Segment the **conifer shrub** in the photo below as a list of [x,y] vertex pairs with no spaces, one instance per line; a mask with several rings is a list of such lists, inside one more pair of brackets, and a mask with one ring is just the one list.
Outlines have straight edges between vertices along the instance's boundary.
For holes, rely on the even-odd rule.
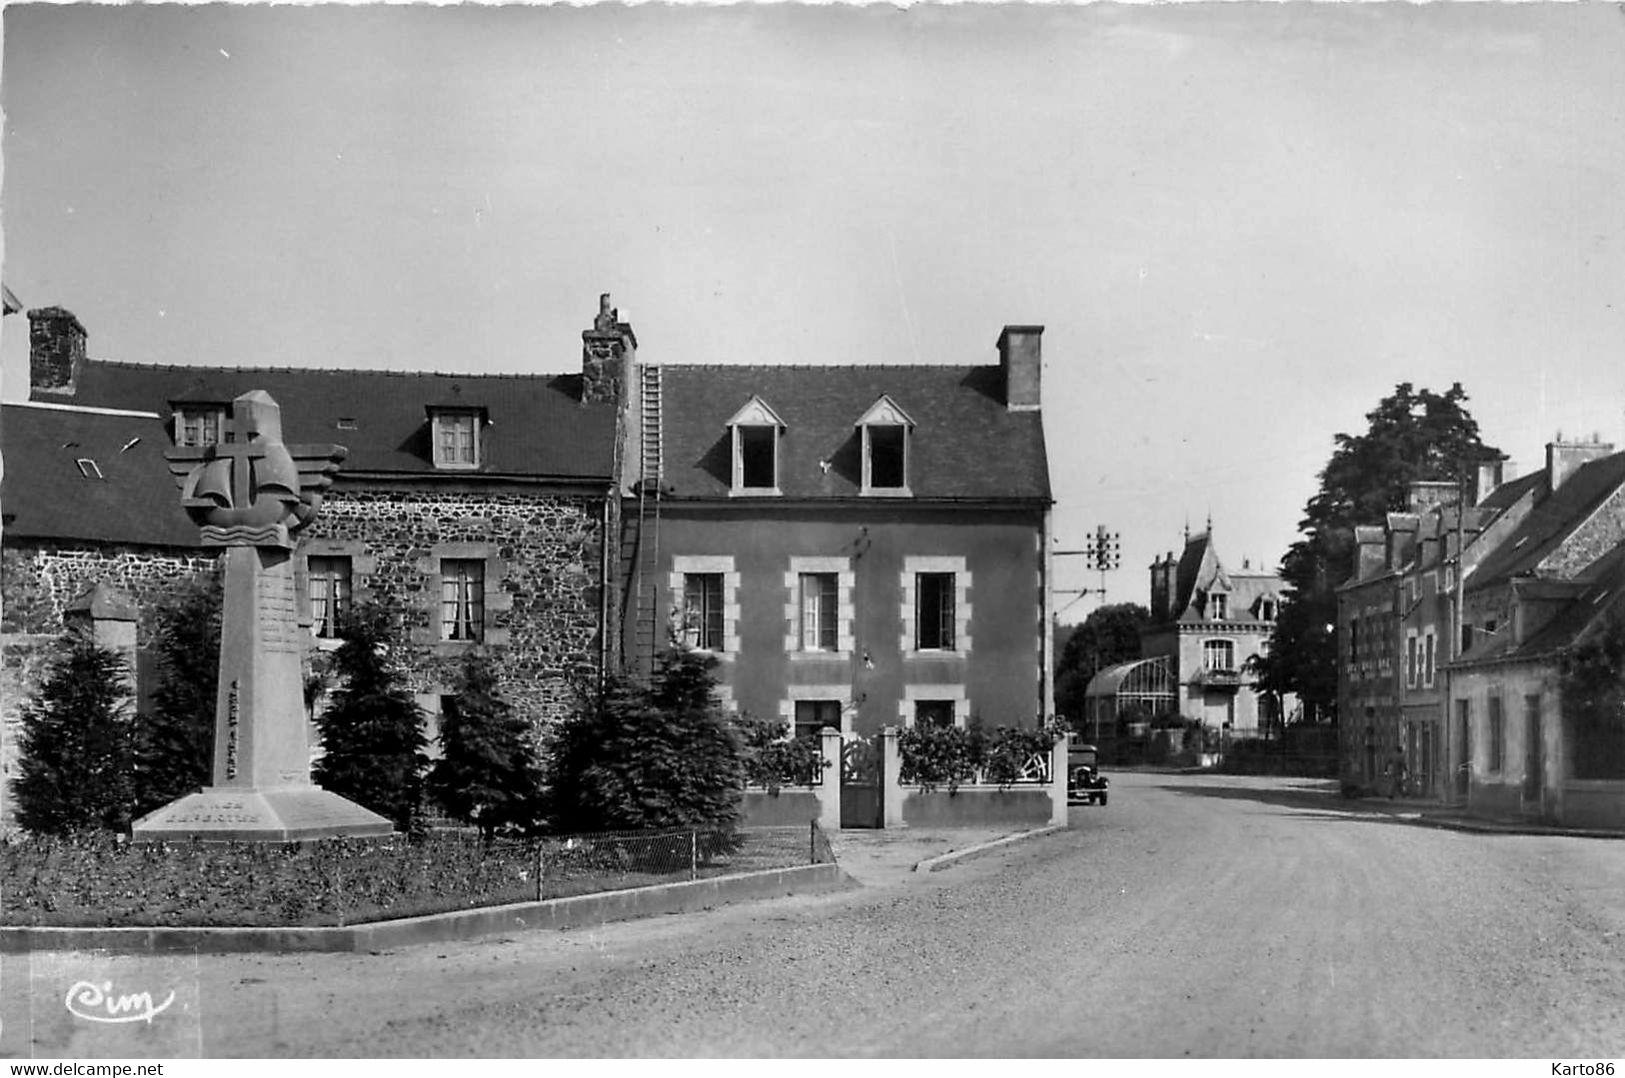
[[341,623],[342,644],[333,654],[332,671],[337,684],[329,706],[316,718],[323,753],[312,769],[315,783],[388,818],[404,833],[418,830],[423,796],[427,741],[422,730],[422,716],[395,661],[398,618],[393,608],[379,603],[357,603]]
[[704,830],[711,849],[730,846],[737,828],[745,776],[742,741],[715,698],[712,656],[674,648],[663,654],[651,685],[613,677],[596,697],[584,699],[576,713],[559,726],[549,754],[547,808],[550,827],[559,833],[684,828]]
[[133,761],[135,726],[126,662],[116,653],[97,644],[89,631],[70,631],[61,638],[60,648],[34,695],[21,708],[19,774],[13,783],[17,822],[25,831],[60,836],[94,830],[127,832],[136,807]]
[[465,658],[458,690],[442,717],[440,732],[441,758],[434,763],[427,778],[430,794],[452,818],[478,828],[489,841],[500,828],[532,829],[540,812],[541,775],[530,722],[503,697],[490,661],[482,652],[473,652]]
[[155,681],[148,708],[138,721],[135,746],[135,778],[138,817],[211,783],[218,684],[221,623],[221,592],[217,579],[200,577],[170,594],[154,612],[150,648],[154,658]]

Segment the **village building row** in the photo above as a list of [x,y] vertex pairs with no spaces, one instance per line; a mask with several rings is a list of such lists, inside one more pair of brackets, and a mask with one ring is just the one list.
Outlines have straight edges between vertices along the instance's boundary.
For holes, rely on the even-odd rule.
[[1356,528],[1357,572],[1339,591],[1338,662],[1341,767],[1344,781],[1352,786],[1383,790],[1403,765],[1411,794],[1459,805],[1474,813],[1535,818],[1578,826],[1625,826],[1625,729],[1617,722],[1597,728],[1575,721],[1562,695],[1563,659],[1604,632],[1610,620],[1625,617],[1625,456],[1606,443],[1556,440],[1546,446],[1544,467],[1520,478],[1505,478],[1500,460],[1481,464],[1474,484],[1436,483],[1414,483],[1406,512],[1390,513],[1382,525]]
[[404,615],[404,667],[427,715],[441,714],[464,654],[480,648],[493,658],[505,692],[543,727],[577,706],[579,688],[609,673],[647,673],[658,651],[674,642],[714,653],[724,702],[803,732],[829,725],[855,737],[917,722],[1031,725],[1051,711],[1049,564],[1051,502],[1040,402],[1042,326],[1007,326],[996,342],[998,363],[976,366],[822,366],[655,364],[639,358],[636,337],[605,298],[583,337],[579,367],[564,373],[460,374],[142,364],[89,358],[84,326],[63,308],[29,310],[31,399],[3,407],[3,680],[0,684],[0,824],[10,815],[4,788],[15,773],[19,711],[71,609],[98,585],[121,597],[110,616],[136,620],[135,664],[142,693],[150,611],[181,581],[215,573],[215,558],[182,513],[163,451],[231,438],[231,401],[248,390],[266,390],[281,406],[287,442],[339,442],[349,454],[298,550],[301,603],[315,652],[333,648],[343,607],[368,598],[391,600]]

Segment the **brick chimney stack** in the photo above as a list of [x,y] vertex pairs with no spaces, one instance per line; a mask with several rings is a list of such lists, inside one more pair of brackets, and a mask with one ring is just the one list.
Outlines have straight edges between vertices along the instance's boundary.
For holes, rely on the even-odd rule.
[[1007,407],[1010,411],[1037,411],[1041,404],[1041,336],[1044,330],[1043,325],[1005,325],[997,342],[1001,367],[1004,375]]
[[583,372],[582,403],[626,403],[633,382],[633,372],[637,343],[630,325],[620,321],[618,312],[611,304],[610,293],[600,295],[600,307],[592,328],[583,332]]
[[86,356],[87,333],[71,311],[58,307],[49,307],[27,311],[30,328],[30,397],[41,394],[67,396],[73,396]]
[[1547,476],[1550,490],[1555,491],[1582,466],[1591,461],[1610,455],[1614,448],[1612,444],[1603,442],[1595,435],[1591,441],[1564,441],[1560,433],[1557,439],[1545,446]]

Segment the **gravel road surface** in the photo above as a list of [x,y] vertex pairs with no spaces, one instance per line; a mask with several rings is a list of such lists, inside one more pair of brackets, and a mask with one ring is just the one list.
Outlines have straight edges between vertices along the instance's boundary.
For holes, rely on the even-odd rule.
[[1073,809],[1073,829],[925,873],[838,895],[797,897],[590,930],[524,933],[459,945],[425,945],[377,955],[207,956],[195,960],[204,1056],[489,1056],[664,1055],[1532,1057],[1567,1060],[1625,1057],[1625,841],[1460,833],[1412,826],[1334,797],[1326,785],[1305,780],[1115,774],[1110,807]]

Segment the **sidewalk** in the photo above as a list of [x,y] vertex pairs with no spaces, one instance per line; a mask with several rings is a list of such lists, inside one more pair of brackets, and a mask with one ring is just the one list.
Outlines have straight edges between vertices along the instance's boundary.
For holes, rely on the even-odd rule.
[[1436,801],[1408,798],[1367,797],[1347,800],[1346,805],[1386,815],[1422,826],[1484,834],[1530,835],[1616,839],[1625,839],[1625,831],[1544,824],[1538,821],[1520,818],[1474,816],[1466,814],[1458,806],[1443,805]]
[[972,828],[956,829],[940,828],[936,829],[849,829],[830,833],[829,837],[839,867],[863,886],[881,886],[899,883],[912,876],[921,862],[951,854],[969,854],[999,840],[1032,832],[1026,828]]

